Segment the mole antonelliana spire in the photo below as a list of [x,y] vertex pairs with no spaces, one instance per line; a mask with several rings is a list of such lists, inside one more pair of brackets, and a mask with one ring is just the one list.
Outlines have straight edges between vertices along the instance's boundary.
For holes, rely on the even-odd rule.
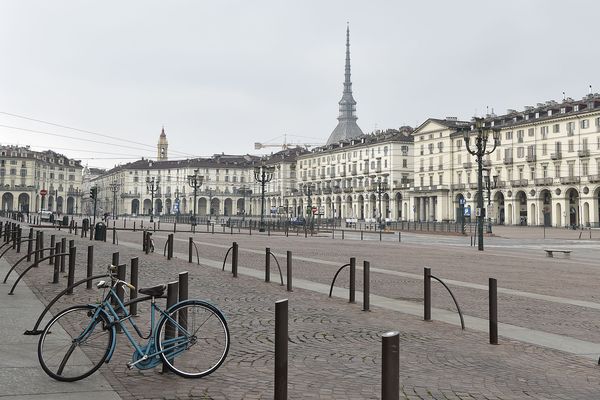
[[356,108],[356,102],[353,97],[352,92],[351,72],[350,61],[350,42],[349,25],[348,23],[346,35],[346,49],[345,72],[344,88],[342,98],[339,102],[339,109],[338,124],[331,134],[327,142],[327,145],[338,142],[342,140],[357,137],[364,134],[356,122],[358,118],[355,114]]

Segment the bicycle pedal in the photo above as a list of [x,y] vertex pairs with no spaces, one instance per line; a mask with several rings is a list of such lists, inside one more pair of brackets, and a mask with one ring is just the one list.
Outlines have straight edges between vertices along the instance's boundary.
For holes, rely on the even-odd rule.
[[127,362],[126,365],[129,370],[131,370],[135,367],[134,366],[131,362]]

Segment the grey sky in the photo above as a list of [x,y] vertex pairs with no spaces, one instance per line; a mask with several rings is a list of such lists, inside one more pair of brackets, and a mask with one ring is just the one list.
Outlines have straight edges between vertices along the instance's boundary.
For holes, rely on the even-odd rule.
[[[155,146],[163,123],[169,140],[170,158],[219,153],[257,153],[252,145],[288,134],[288,142],[325,142],[337,122],[338,102],[342,93],[346,21],[350,22],[353,91],[357,104],[358,123],[364,132],[407,125],[416,126],[429,117],[455,116],[466,119],[485,113],[487,105],[498,113],[552,99],[560,100],[563,92],[577,99],[587,94],[588,84],[600,92],[597,26],[600,10],[600,1],[526,1],[285,1],[0,1],[0,110],[149,144],[152,148],[84,134],[0,114],[0,124],[112,143],[121,147],[55,137],[0,127],[0,142],[54,148],[91,166],[112,166],[120,156],[124,162],[139,156],[156,157]],[[94,154],[82,150],[107,152]]]

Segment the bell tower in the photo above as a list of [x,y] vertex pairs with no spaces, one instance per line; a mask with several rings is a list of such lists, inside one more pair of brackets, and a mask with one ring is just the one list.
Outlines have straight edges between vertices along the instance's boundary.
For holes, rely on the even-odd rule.
[[167,160],[168,158],[168,153],[167,155],[168,147],[168,143],[164,129],[164,126],[163,126],[159,139],[157,146],[157,160],[161,161],[162,160]]

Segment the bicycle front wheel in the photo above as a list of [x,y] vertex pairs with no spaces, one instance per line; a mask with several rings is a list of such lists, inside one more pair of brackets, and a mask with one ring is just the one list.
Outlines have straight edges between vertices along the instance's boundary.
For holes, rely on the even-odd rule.
[[190,378],[199,378],[210,374],[220,367],[227,355],[230,344],[230,337],[226,320],[220,311],[213,305],[197,300],[188,300],[178,304],[172,309],[168,311],[168,316],[164,316],[158,324],[156,342],[161,358],[170,370],[183,377]]
[[38,357],[43,370],[51,377],[60,381],[76,381],[84,378],[95,372],[107,358],[113,342],[114,328],[109,328],[110,321],[103,312],[95,316],[96,307],[89,305],[78,305],[66,309],[58,313],[48,324],[41,335],[38,345]]

